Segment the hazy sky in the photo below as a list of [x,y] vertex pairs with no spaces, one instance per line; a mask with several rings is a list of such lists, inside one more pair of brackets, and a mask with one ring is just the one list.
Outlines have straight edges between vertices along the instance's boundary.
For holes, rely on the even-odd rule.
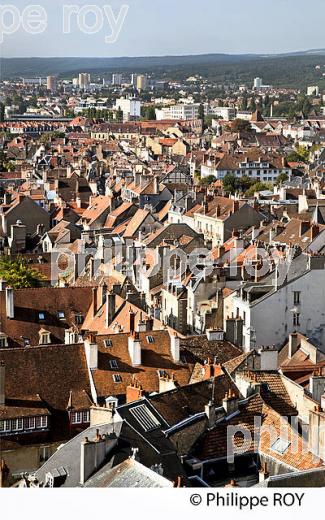
[[[37,4],[46,9],[48,18],[46,30],[41,34],[28,34],[22,26],[11,35],[4,34],[4,42],[1,47],[2,57],[51,56],[75,56],[88,57],[139,56],[177,54],[226,53],[273,53],[325,47],[324,25],[325,19],[325,0],[319,0],[98,0],[71,0],[35,0],[29,3],[25,0],[15,0],[1,3],[13,4],[21,11],[30,4]],[[63,5],[76,5],[78,9],[97,3],[97,19],[94,14],[85,15],[85,24],[94,29],[94,34],[84,34],[82,26],[78,28],[76,16],[72,14],[70,22],[70,34],[63,34]],[[116,19],[123,5],[130,6],[115,43],[105,43],[105,36],[110,36],[112,32],[111,26],[102,9],[104,5],[112,7]],[[0,18],[0,29],[4,24],[7,28],[13,20],[12,16],[8,14]],[[102,31],[95,32],[94,22],[97,20],[98,29],[103,21]],[[80,15],[81,24],[85,10]]]

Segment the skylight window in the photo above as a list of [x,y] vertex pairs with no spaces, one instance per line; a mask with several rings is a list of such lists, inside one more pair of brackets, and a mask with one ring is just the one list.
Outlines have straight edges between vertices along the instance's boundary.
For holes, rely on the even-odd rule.
[[65,318],[65,313],[63,311],[59,311],[57,314],[59,319],[62,320],[66,319]]
[[118,368],[118,364],[116,360],[110,360],[109,362],[110,368],[111,368],[114,369],[112,368],[116,369]]
[[45,319],[45,314],[44,312],[40,312],[39,311],[38,316],[39,321],[44,321]]
[[118,374],[114,374],[113,376],[113,380],[115,383],[119,383],[122,382],[122,377]]
[[150,410],[146,405],[142,404],[134,407],[130,409],[130,412],[140,425],[145,432],[151,431],[157,429],[160,425],[160,423]]
[[287,450],[289,447],[291,443],[288,440],[279,438],[272,444],[271,449],[279,454],[283,455]]
[[105,341],[104,339],[104,346],[105,348],[109,348],[112,347],[112,341],[110,339],[106,339]]
[[149,344],[153,344],[154,342],[154,337],[150,335],[151,336],[148,336],[146,337],[147,341]]

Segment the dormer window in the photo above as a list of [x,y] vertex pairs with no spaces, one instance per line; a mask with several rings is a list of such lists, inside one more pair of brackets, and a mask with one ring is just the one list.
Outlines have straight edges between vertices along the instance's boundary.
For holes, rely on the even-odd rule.
[[83,321],[83,317],[82,314],[79,313],[75,315],[75,323],[78,325],[82,325]]
[[105,404],[106,408],[111,409],[109,410],[114,410],[118,405],[118,399],[116,397],[110,396],[105,399]]
[[0,349],[3,348],[9,347],[8,346],[8,336],[3,333],[0,333]]
[[50,332],[43,329],[42,328],[39,332],[39,344],[42,345],[47,345],[51,343]]

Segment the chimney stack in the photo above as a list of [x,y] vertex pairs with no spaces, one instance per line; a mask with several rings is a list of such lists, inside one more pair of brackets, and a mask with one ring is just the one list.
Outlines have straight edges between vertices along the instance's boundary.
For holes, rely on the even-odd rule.
[[93,313],[93,317],[95,317],[97,313],[98,309],[98,305],[97,298],[98,288],[96,287],[95,286],[92,290],[92,299]]
[[116,300],[116,296],[114,292],[110,291],[106,293],[106,328],[108,328],[113,321],[114,316],[115,312]]
[[208,419],[208,428],[212,428],[215,426],[216,420],[216,414],[215,407],[212,402],[211,400],[206,406],[205,404],[205,412]]
[[260,470],[259,471],[259,482],[263,482],[269,478],[269,474],[267,466],[267,465],[266,461],[262,466]]
[[95,341],[95,339],[92,334],[90,336],[86,338],[84,342],[84,346],[87,363],[89,370],[94,370],[98,368],[98,346]]
[[129,336],[128,341],[128,347],[129,353],[131,360],[132,366],[137,366],[141,365],[141,343],[139,338],[139,334],[137,332],[133,332],[131,336]]
[[14,291],[12,287],[7,287],[6,290],[6,310],[7,318],[10,319],[14,319]]
[[0,361],[0,406],[3,406],[5,403],[5,365],[4,361]]
[[132,335],[134,333],[135,329],[135,315],[132,309],[133,308],[130,308],[129,313],[129,322],[130,334]]
[[142,398],[144,393],[141,384],[134,378],[132,382],[127,386],[126,391],[126,402],[128,403],[136,401],[141,399]]
[[170,340],[171,352],[173,360],[175,363],[179,363],[180,359],[180,339],[175,332],[170,335]]
[[229,414],[233,413],[238,410],[239,398],[235,395],[234,391],[229,390],[229,391],[225,396],[222,402],[224,410],[225,410],[226,414]]
[[292,357],[298,349],[299,342],[299,338],[297,333],[290,333],[289,336],[289,343],[288,354],[288,358],[291,359]]

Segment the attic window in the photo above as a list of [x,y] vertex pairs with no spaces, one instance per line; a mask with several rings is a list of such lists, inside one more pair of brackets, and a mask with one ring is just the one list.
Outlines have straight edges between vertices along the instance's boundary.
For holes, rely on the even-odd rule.
[[271,449],[279,454],[283,455],[287,450],[289,447],[291,443],[287,440],[286,440],[279,438],[272,444]]
[[148,343],[151,344],[155,343],[154,342],[154,337],[152,336],[147,336],[146,338]]
[[75,317],[75,321],[77,325],[81,325],[83,322],[83,318],[82,314],[76,314]]
[[60,320],[64,320],[65,318],[65,313],[63,311],[59,311],[57,314],[57,315]]
[[115,374],[111,377],[113,377],[113,381],[116,383],[118,383],[122,382],[122,378],[119,374]]
[[112,341],[110,339],[106,339],[105,341],[104,339],[104,347],[107,348],[112,347]]
[[39,311],[38,316],[39,321],[44,321],[45,319],[45,314],[44,312],[40,312]]
[[51,343],[51,341],[50,332],[42,330],[42,331],[39,332],[39,344],[42,345],[47,345]]
[[115,369],[119,368],[118,367],[118,364],[116,360],[110,360],[109,362],[110,368]]
[[30,346],[30,339],[28,338],[22,338],[24,343],[24,345],[25,347]]
[[8,347],[8,338],[5,334],[1,333],[0,334],[0,348],[3,348]]

